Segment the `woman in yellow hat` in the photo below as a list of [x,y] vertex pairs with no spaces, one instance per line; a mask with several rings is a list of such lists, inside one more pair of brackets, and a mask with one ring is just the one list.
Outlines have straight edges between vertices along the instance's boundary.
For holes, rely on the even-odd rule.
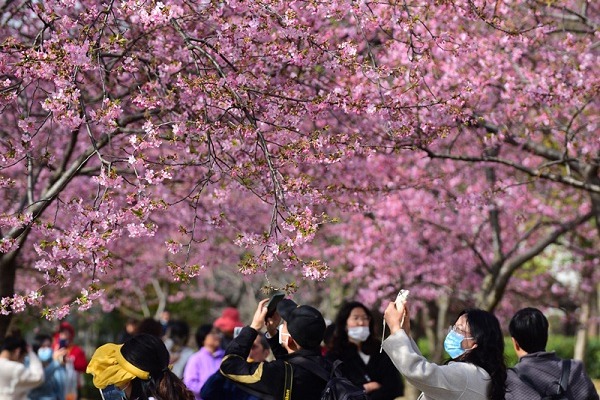
[[184,384],[169,368],[169,354],[162,340],[154,336],[146,334],[140,334],[129,339],[123,344],[108,343],[98,348],[93,355],[87,368],[87,373],[93,374],[93,385],[99,389],[103,400],[120,400],[124,399],[135,400],[194,400],[194,395],[188,390]]

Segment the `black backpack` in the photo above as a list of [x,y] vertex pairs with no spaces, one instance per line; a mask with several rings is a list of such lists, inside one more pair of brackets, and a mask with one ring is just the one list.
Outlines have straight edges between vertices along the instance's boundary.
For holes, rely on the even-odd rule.
[[568,396],[567,391],[568,387],[571,364],[571,360],[564,360],[560,363],[562,364],[561,375],[559,380],[557,383],[557,392],[552,394],[546,394],[541,392],[527,375],[521,374],[517,368],[513,368],[513,370],[517,375],[521,381],[525,383],[539,394],[541,400],[572,400],[572,398]]
[[[366,400],[368,399],[363,388],[354,384],[340,373],[338,368],[342,361],[335,360],[330,374],[320,365],[302,357],[295,357],[290,359],[286,363],[286,376],[291,376],[293,372],[290,363],[299,365],[327,382],[327,383],[321,395],[321,400]],[[291,393],[291,381],[286,380],[284,395],[288,400]],[[288,374],[288,365],[290,370]]]

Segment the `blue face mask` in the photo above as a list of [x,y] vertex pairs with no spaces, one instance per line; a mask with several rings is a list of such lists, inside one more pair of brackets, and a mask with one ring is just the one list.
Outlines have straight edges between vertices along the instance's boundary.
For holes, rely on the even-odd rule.
[[42,362],[47,362],[51,360],[52,358],[53,352],[51,348],[47,347],[42,347],[40,348],[39,348],[37,353],[39,358]]
[[110,385],[103,389],[100,389],[101,396],[103,400],[126,400],[127,398],[125,393],[124,390],[120,389],[114,385]]
[[464,336],[452,329],[450,329],[445,339],[444,344],[444,348],[451,358],[455,359],[459,357],[464,354],[466,350],[462,348],[462,341],[466,339]]

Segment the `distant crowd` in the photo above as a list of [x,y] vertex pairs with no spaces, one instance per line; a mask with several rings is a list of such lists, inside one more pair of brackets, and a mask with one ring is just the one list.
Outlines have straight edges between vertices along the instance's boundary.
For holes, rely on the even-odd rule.
[[236,308],[226,307],[219,318],[196,329],[193,336],[187,323],[164,312],[159,319],[129,320],[116,343],[107,343],[96,349],[89,360],[75,341],[75,329],[67,322],[61,322],[55,332],[36,334],[30,344],[18,333],[11,333],[2,340],[0,348],[0,400],[76,400],[80,397],[83,374],[90,374],[101,400],[327,400],[345,396],[350,400],[392,400],[403,396],[405,381],[421,392],[419,399],[502,400],[545,399],[600,399],[581,362],[557,357],[555,353],[546,351],[549,322],[540,310],[528,307],[516,312],[508,327],[519,362],[510,369],[505,363],[503,334],[498,320],[492,313],[479,309],[467,309],[460,312],[444,338],[444,347],[450,358],[442,364],[430,362],[421,353],[411,334],[411,320],[407,300],[390,302],[384,314],[387,338],[377,336],[372,311],[359,301],[348,301],[341,306],[334,321],[327,324],[319,310],[309,305],[299,305],[280,294],[259,302],[251,321],[243,323]]

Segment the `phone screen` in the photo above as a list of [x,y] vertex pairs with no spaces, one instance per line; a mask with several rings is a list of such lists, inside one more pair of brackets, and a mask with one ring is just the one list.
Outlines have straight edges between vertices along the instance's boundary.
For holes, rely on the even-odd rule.
[[243,328],[244,327],[235,327],[233,333],[233,337],[236,338],[239,334]]
[[60,339],[59,342],[59,348],[63,348],[67,347],[67,340],[65,339]]

